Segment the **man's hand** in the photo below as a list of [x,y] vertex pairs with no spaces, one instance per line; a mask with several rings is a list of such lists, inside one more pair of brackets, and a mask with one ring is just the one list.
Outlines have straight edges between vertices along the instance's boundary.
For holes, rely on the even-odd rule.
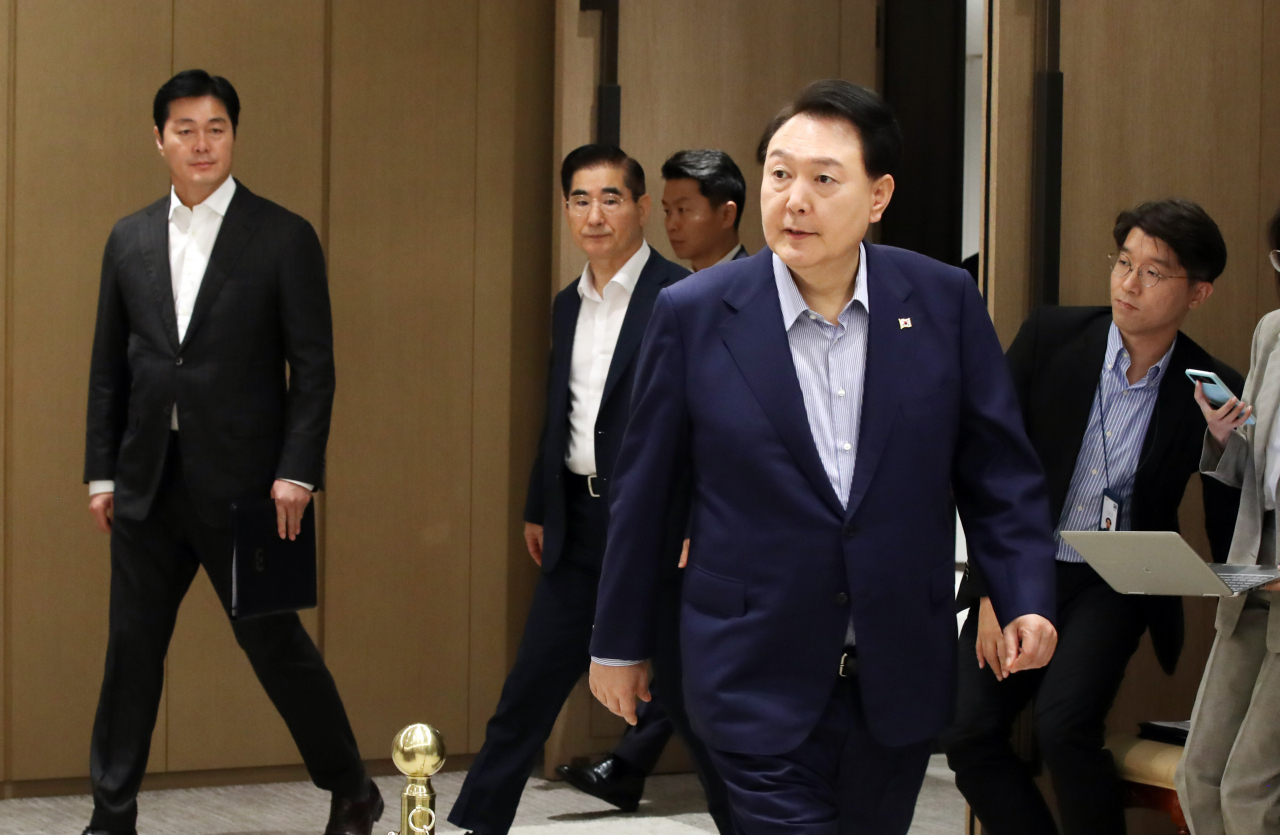
[[93,515],[98,528],[101,532],[109,534],[112,530],[114,505],[112,492],[97,493],[91,497],[89,508]]
[[542,566],[542,560],[544,537],[544,527],[533,523],[525,522],[524,535],[527,548],[533,560],[538,566]]
[[1197,381],[1194,392],[1194,398],[1199,405],[1211,435],[1219,445],[1219,449],[1224,449],[1233,431],[1244,424],[1254,409],[1233,397],[1220,407],[1215,408],[1204,395],[1202,383]]
[[623,718],[632,726],[638,723],[634,701],[638,698],[646,702],[651,701],[651,696],[648,687],[650,663],[646,661],[627,666],[611,666],[599,664],[593,661],[590,667],[589,681],[592,694],[607,708],[614,714]]
[[682,551],[678,567],[682,569],[686,567],[688,561],[690,545],[690,539],[686,538],[683,542]]
[[271,495],[275,502],[277,515],[278,533],[281,539],[287,538],[294,541],[301,531],[301,520],[306,507],[311,500],[311,492],[298,484],[278,479],[273,484]]
[[978,617],[977,637],[975,649],[979,668],[989,667],[998,680],[1006,679],[1009,673],[1002,664],[1006,653],[1005,636],[1001,630],[989,597],[982,597],[980,603]]
[[1039,615],[1027,614],[1012,621],[1004,628],[1003,637],[1005,645],[1005,653],[1003,667],[1007,674],[1015,673],[1023,670],[1038,669],[1048,664],[1055,652],[1057,641],[1057,633],[1055,627],[1045,618]]

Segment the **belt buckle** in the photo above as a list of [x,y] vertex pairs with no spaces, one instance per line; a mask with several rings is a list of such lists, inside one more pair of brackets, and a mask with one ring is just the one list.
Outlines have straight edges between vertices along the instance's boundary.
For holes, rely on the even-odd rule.
[[856,656],[849,653],[842,653],[838,673],[840,677],[847,678],[851,677],[857,672],[857,661]]
[[596,489],[596,480],[598,476],[595,474],[587,475],[587,484],[589,495],[595,498],[599,498],[600,496]]

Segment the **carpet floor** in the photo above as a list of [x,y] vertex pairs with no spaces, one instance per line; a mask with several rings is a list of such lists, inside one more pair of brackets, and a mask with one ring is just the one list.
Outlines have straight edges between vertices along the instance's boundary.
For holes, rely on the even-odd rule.
[[[268,784],[145,792],[140,798],[139,835],[316,835],[322,831],[327,817],[327,796],[308,783]],[[628,815],[563,784],[530,778],[521,804],[512,835],[696,835],[700,832],[715,832],[696,778],[689,774],[651,777],[640,810]],[[87,822],[93,804],[88,796],[0,800],[0,831],[6,835],[78,835]],[[964,803],[941,756],[932,758],[910,835],[957,835],[963,831]],[[400,777],[381,777],[376,779],[386,801],[386,813],[373,832],[377,835],[399,828],[398,795],[404,784]],[[447,814],[466,773],[451,772],[434,777],[439,809]],[[441,817],[438,833],[459,832]]]

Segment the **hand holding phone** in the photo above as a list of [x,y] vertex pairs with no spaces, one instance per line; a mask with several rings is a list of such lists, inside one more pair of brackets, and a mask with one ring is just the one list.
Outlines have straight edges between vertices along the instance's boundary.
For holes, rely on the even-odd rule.
[[1196,384],[1195,397],[1201,408],[1211,433],[1221,446],[1225,446],[1232,431],[1241,426],[1255,424],[1252,407],[1238,400],[1222,380],[1213,372],[1188,369],[1185,374]]

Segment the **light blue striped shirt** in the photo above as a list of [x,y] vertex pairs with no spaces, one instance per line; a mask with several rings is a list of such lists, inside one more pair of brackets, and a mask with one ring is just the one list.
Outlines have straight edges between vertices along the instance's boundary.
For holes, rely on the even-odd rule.
[[1061,538],[1060,531],[1098,530],[1103,490],[1110,489],[1120,502],[1120,514],[1116,524],[1116,530],[1131,530],[1131,497],[1142,448],[1159,392],[1159,385],[1172,354],[1173,346],[1137,383],[1129,384],[1127,374],[1131,361],[1114,321],[1110,328],[1104,361],[1077,461],[1055,536],[1058,561],[1078,563],[1084,561],[1080,554]]
[[786,265],[774,253],[773,264],[784,324],[812,435],[830,483],[843,506],[847,506],[857,452],[866,363],[869,308],[865,247],[860,244],[858,269],[852,299],[837,316],[837,324],[830,323],[807,306]]

